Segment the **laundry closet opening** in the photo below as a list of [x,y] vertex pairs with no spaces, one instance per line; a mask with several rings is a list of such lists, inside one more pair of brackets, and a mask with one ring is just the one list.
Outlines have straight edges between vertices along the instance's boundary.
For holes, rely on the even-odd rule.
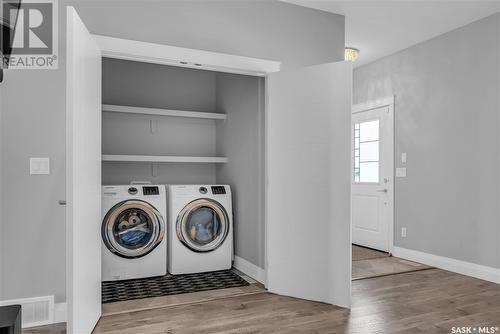
[[[102,58],[102,101],[103,105],[102,122],[102,186],[119,185],[130,185],[141,190],[144,185],[229,185],[232,201],[234,257],[264,269],[265,249],[264,221],[265,191],[265,119],[264,78],[260,77],[110,58]],[[169,218],[170,213],[166,212],[165,225],[172,223]],[[132,258],[128,261],[140,261],[140,258]],[[103,281],[105,270],[103,261]]]

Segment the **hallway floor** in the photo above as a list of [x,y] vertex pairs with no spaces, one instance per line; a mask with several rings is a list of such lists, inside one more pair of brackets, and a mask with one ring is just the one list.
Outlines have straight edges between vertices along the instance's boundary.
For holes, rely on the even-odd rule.
[[356,261],[372,259],[383,258],[390,257],[390,254],[386,252],[379,251],[374,249],[354,244],[352,244],[352,261]]
[[352,279],[356,280],[377,277],[403,273],[429,269],[433,267],[431,267],[418,263],[391,256],[388,253],[352,244]]

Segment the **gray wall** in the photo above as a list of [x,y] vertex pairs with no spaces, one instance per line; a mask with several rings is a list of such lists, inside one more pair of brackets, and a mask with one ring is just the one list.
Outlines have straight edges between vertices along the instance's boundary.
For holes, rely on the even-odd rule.
[[73,1],[78,12],[91,32],[111,36],[233,54],[282,61],[284,68],[343,60],[344,36],[344,16],[325,12],[271,0],[263,1],[134,1],[116,2],[118,1]]
[[[1,255],[3,260],[1,271],[3,278],[3,298],[8,299],[56,294],[56,301],[64,300],[65,294],[65,208],[58,205],[58,200],[65,198],[65,101],[63,96],[64,88],[62,71],[10,70],[3,85],[2,114],[2,127],[0,132],[2,137],[2,197],[1,210],[3,234]],[[50,157],[50,175],[29,175],[29,157]],[[46,84],[52,82],[60,84]]]
[[265,168],[264,163],[265,156],[264,147],[265,140],[264,113],[264,78],[227,74],[217,74],[217,110],[228,114],[228,119],[224,122],[217,123],[217,155],[228,156],[228,163],[217,166],[217,183],[231,184],[233,197],[235,255],[265,269],[264,206],[265,202],[264,177]]
[[[103,103],[134,106],[212,112],[216,111],[216,76],[215,72],[112,59],[103,59],[103,88],[102,95]],[[103,154],[171,155],[216,156],[216,124],[214,120],[114,113],[103,113]],[[162,164],[140,163],[112,163],[108,162],[103,164],[103,184],[127,184],[133,181],[149,181],[162,184],[215,183],[216,177],[215,166],[211,164]],[[150,132],[150,120],[154,123],[154,133]],[[153,167],[158,169],[154,176],[152,172]]]
[[[2,165],[0,194],[1,198],[0,208],[2,229],[0,256],[2,260],[0,274],[3,285],[2,298],[7,299],[49,295],[55,295],[56,302],[65,301],[65,207],[58,205],[58,200],[65,198],[65,59],[62,50],[65,50],[65,35],[59,33],[59,70],[6,70],[2,90],[1,110],[2,118],[0,133],[0,152]],[[29,157],[50,157],[51,175],[29,175]],[[65,11],[59,10],[59,30],[65,31]]]
[[[240,1],[236,2],[218,1],[165,2],[123,1],[60,1],[59,20],[59,71],[9,71],[3,84],[1,146],[2,166],[2,190],[3,200],[1,204],[3,235],[1,256],[4,262],[0,272],[3,278],[4,299],[56,294],[56,302],[65,301],[65,209],[57,205],[58,199],[64,197],[65,191],[65,5],[70,4],[74,5],[91,32],[106,35],[284,61],[283,68],[336,61],[343,59],[344,35],[344,17],[275,1]],[[50,156],[52,172],[49,176],[28,176],[28,160],[29,156]],[[19,221],[19,212],[24,212],[21,223],[6,223]]]
[[[354,102],[359,103],[395,94],[395,137],[396,167],[400,166],[401,152],[408,152],[407,177],[396,179],[395,192],[395,244],[398,246],[478,264],[500,268],[500,93],[500,14],[496,14],[383,59],[354,70]],[[407,227],[407,238],[401,238],[401,227]]]

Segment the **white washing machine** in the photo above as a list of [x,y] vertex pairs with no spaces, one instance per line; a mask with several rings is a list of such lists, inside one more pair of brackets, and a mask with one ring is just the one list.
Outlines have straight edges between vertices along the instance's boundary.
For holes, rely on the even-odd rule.
[[165,186],[159,185],[119,185],[115,186],[102,186],[102,210],[103,216],[101,232],[102,238],[102,281],[108,281],[161,276],[167,274],[167,262],[166,213],[167,207]]
[[168,271],[172,274],[182,274],[230,269],[232,265],[233,255],[233,234],[231,193],[229,185],[171,185],[167,187],[168,199],[168,211],[169,215],[168,226]]

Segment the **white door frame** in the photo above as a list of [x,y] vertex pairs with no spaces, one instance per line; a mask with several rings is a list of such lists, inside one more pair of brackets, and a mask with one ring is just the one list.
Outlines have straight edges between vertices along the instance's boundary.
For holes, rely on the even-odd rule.
[[276,61],[235,55],[167,45],[119,38],[94,34],[93,37],[97,43],[101,50],[103,57],[158,64],[180,67],[192,68],[202,70],[206,70],[263,77],[268,74],[280,71],[281,61]]
[[[395,171],[394,173],[395,161],[394,159],[395,155],[394,136],[395,132],[394,117],[394,106],[395,96],[390,96],[385,98],[370,101],[363,103],[353,105],[351,113],[354,114],[366,111],[383,107],[389,107],[389,122],[391,126],[391,133],[389,145],[393,148],[390,150],[392,154],[389,159],[389,164],[391,167],[392,187],[390,187],[391,191],[387,196],[389,196],[391,205],[388,226],[388,238],[389,242],[388,249],[390,254],[393,254],[395,236],[394,235],[394,225],[395,207],[394,203],[395,195]],[[351,172],[354,167],[352,159],[351,160]],[[351,220],[351,232],[352,230],[352,218]],[[352,179],[351,181],[351,190],[352,188]],[[352,194],[351,196],[351,203],[352,201]]]
[[[93,36],[101,50],[102,57],[173,66],[237,74],[264,77],[272,73],[279,72],[281,68],[281,61],[269,60],[201,50],[173,46],[93,34]],[[264,270],[253,264],[235,255],[234,267],[263,284],[267,285],[267,256],[265,256],[265,266]],[[267,255],[267,187],[265,180],[264,206],[264,251]],[[264,179],[267,180],[267,143],[265,139],[264,154],[265,158]],[[263,133],[267,133],[267,121]],[[267,108],[267,100],[264,107]]]

